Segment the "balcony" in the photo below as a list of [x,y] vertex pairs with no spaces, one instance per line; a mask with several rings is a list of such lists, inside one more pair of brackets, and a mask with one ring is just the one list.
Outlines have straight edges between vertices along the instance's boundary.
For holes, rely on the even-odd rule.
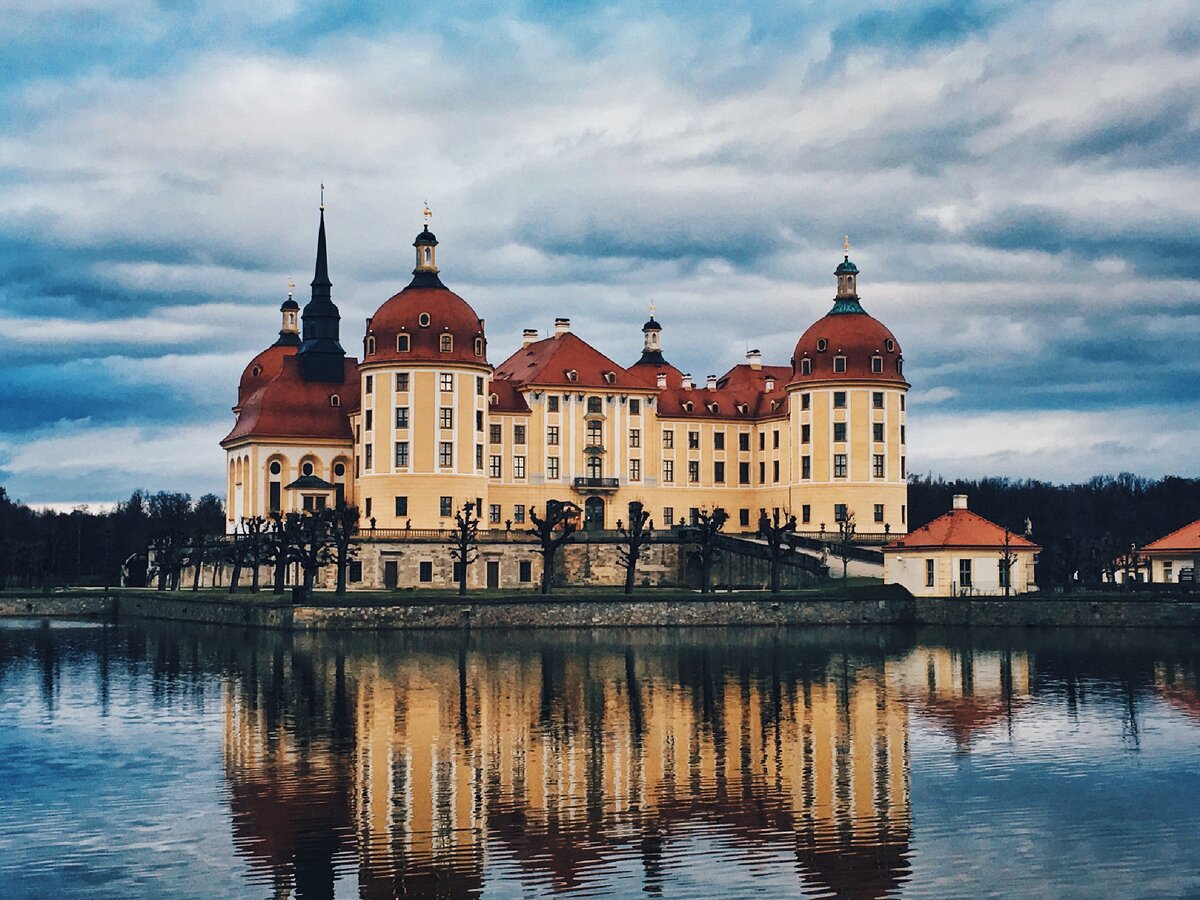
[[589,490],[603,490],[607,491],[616,490],[619,486],[619,479],[615,477],[576,477],[573,481],[573,485],[575,489]]

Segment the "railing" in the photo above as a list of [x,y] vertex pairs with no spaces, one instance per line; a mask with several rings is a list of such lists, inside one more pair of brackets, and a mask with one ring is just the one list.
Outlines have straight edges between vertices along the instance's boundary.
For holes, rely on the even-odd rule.
[[619,487],[619,479],[615,477],[575,477],[572,484],[576,488],[607,489],[615,489]]

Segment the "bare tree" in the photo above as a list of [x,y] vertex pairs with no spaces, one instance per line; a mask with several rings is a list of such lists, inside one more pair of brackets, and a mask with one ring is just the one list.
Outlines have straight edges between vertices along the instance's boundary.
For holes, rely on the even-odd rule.
[[240,522],[244,536],[245,544],[245,557],[251,567],[251,591],[257,593],[260,588],[260,566],[268,561],[268,531],[271,521],[264,517],[255,515],[242,518]]
[[292,512],[284,515],[284,530],[288,539],[288,556],[290,560],[299,564],[303,575],[303,588],[306,595],[311,594],[315,584],[316,575],[322,567],[331,561],[330,541],[326,517],[317,514]]
[[331,548],[330,555],[336,566],[336,594],[345,595],[347,583],[347,572],[349,565],[357,556],[358,549],[354,542],[354,538],[359,519],[359,511],[357,507],[347,506],[342,501],[335,506],[322,511],[321,516]]
[[290,548],[291,534],[287,528],[287,524],[282,513],[278,511],[273,511],[270,518],[271,525],[267,537],[266,552],[264,558],[273,568],[273,582],[272,589],[274,594],[283,594],[285,589],[287,566],[291,558]]
[[456,566],[459,596],[466,596],[467,590],[469,565],[478,559],[478,549],[477,534],[479,522],[474,503],[467,501],[460,510],[455,512],[455,528],[450,545],[450,555]]
[[539,542],[540,546],[535,552],[543,556],[543,568],[541,580],[541,594],[550,594],[556,554],[561,546],[574,540],[580,508],[569,501],[548,500],[546,504],[546,514],[544,519],[538,516],[535,508],[531,507],[529,511],[529,517],[534,527],[526,530]]
[[769,518],[765,510],[761,510],[758,525],[758,534],[767,542],[770,566],[770,591],[777,594],[780,589],[780,571],[782,560],[794,553],[794,548],[788,539],[797,529],[797,518],[784,511],[783,520],[777,507]]
[[855,515],[854,511],[848,509],[838,522],[838,535],[837,554],[843,564],[843,581],[845,582],[848,576],[848,563],[854,552],[854,537],[856,532]]
[[729,518],[728,513],[721,507],[717,507],[711,513],[706,510],[698,511],[695,525],[696,543],[700,555],[701,573],[701,593],[710,593],[711,570],[717,554],[717,539]]
[[1011,545],[1011,533],[1009,527],[1004,528],[1004,544],[1000,556],[1000,575],[1005,597],[1009,597],[1011,593],[1012,570],[1017,558],[1016,552]]
[[628,508],[629,524],[627,529],[619,518],[617,522],[617,530],[622,539],[618,546],[618,557],[626,572],[624,594],[632,594],[635,584],[637,564],[641,555],[643,548],[651,542],[653,526],[649,513],[640,501],[631,501]]

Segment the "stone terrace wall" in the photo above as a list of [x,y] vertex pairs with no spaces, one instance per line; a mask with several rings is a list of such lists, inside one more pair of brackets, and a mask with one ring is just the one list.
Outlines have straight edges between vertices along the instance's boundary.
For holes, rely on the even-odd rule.
[[1128,598],[1095,598],[1029,599],[1022,597],[1009,599],[917,598],[913,601],[916,622],[921,625],[969,626],[976,627],[1129,627],[1200,628],[1200,602],[1177,600],[1163,600]]

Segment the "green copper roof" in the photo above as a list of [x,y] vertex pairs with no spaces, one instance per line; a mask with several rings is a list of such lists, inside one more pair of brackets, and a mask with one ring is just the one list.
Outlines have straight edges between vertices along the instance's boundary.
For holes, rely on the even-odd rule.
[[857,274],[858,270],[855,264],[848,259],[848,257],[835,269],[835,274],[845,274],[850,273]]
[[865,310],[861,306],[859,299],[856,297],[839,297],[835,299],[834,305],[829,314],[831,315],[853,313],[865,314]]

